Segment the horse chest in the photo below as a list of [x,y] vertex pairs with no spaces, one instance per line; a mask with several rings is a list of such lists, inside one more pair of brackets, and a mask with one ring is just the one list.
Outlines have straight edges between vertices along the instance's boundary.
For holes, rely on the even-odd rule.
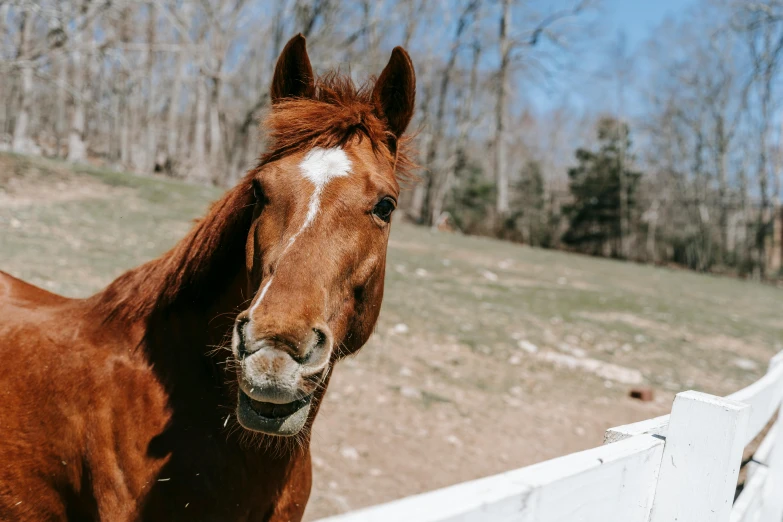
[[[121,436],[112,438],[107,434],[99,435],[105,446],[100,453],[102,457],[91,461],[91,474],[95,483],[94,491],[106,491],[95,499],[104,520],[220,520],[225,521],[266,520],[288,478],[289,461],[267,459],[241,446],[222,425],[216,428],[170,408],[152,407],[140,399],[137,404],[111,422],[100,424]],[[127,510],[125,506],[136,506]]]
[[[167,390],[154,380],[138,375],[134,377],[126,375],[122,381],[136,387],[132,402],[125,405],[112,422],[105,422],[102,426],[112,426],[113,433],[120,433],[123,440],[114,440],[112,444],[114,455],[123,473],[120,486],[129,488],[129,504],[136,504],[138,511],[132,520],[206,520],[237,521],[268,520],[281,494],[290,488],[292,458],[271,458],[257,447],[241,444],[235,426],[227,424],[224,415],[215,415],[222,397],[207,392],[180,394],[182,390]],[[98,465],[111,478],[111,458]],[[110,478],[116,488],[117,480]],[[205,384],[201,390],[210,390]]]
[[261,458],[226,439],[225,434],[191,434],[187,439],[184,431],[178,436],[170,435],[176,446],[167,455],[166,462],[158,472],[151,488],[144,496],[141,520],[199,520],[243,521],[268,520],[275,508],[282,493],[290,488],[290,461]]

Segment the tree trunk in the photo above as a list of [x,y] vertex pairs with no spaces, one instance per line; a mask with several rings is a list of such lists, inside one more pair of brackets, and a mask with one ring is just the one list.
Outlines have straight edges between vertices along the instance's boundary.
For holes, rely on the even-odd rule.
[[89,61],[84,59],[82,48],[84,40],[84,32],[88,31],[87,26],[82,30],[77,31],[73,38],[75,48],[72,53],[74,76],[73,88],[74,92],[74,104],[69,135],[67,160],[73,162],[83,162],[86,158],[85,129],[85,118],[86,102],[85,90],[87,71]]
[[195,180],[204,182],[209,180],[208,170],[206,167],[206,152],[205,148],[207,108],[207,90],[204,77],[199,73],[196,78],[196,89],[197,93],[196,108],[196,117],[194,134],[193,153],[192,176]]
[[625,115],[624,104],[625,83],[627,74],[626,43],[624,33],[620,33],[615,49],[615,60],[619,63],[617,78],[617,101],[618,105],[616,127],[620,146],[618,152],[619,198],[619,256],[623,259],[628,259],[630,255],[630,249],[629,240],[630,232],[628,196],[628,180],[626,176],[626,150],[629,144],[628,135],[628,129],[624,122]]
[[622,79],[618,85],[618,99],[620,104],[619,117],[617,121],[617,127],[620,131],[619,136],[620,144],[618,152],[619,198],[619,211],[620,215],[619,219],[620,237],[620,257],[626,260],[629,256],[629,216],[628,193],[629,189],[626,174],[625,155],[628,142],[626,126],[621,120],[623,112],[622,103]]
[[130,162],[130,129],[131,125],[130,116],[130,111],[127,95],[124,100],[120,104],[120,161],[123,166],[128,166]]
[[[210,98],[209,122],[210,132],[210,164],[215,173],[220,172],[225,167],[224,162],[222,136],[220,122],[219,97],[220,85],[220,79],[215,76]],[[212,180],[221,182],[224,180]]]
[[121,138],[121,105],[119,96],[114,95],[111,101],[110,132],[109,131],[110,141],[108,154],[111,161],[119,161],[121,154],[120,146]]
[[432,215],[432,224],[437,225],[442,213],[444,203],[456,174],[456,170],[461,160],[466,154],[467,141],[470,129],[473,122],[472,115],[473,102],[476,96],[478,87],[478,69],[481,53],[481,48],[478,41],[474,43],[469,90],[460,114],[458,126],[459,131],[452,157],[446,167],[446,173],[434,197]]
[[453,71],[455,67],[463,33],[469,25],[469,20],[478,3],[472,0],[467,5],[459,18],[446,65],[440,76],[441,80],[438,95],[438,102],[430,140],[427,147],[426,164],[429,174],[426,179],[422,217],[423,224],[434,225],[438,218],[439,210],[435,209],[438,194],[441,190],[444,182],[441,178],[444,174],[442,161],[438,159],[439,152],[443,157],[443,149],[444,120],[448,93]]
[[653,202],[648,212],[649,216],[646,247],[647,251],[647,263],[656,263],[657,259],[656,252],[656,238],[659,215],[660,200],[656,197]]
[[32,34],[33,20],[32,12],[25,10],[22,14],[20,29],[21,34],[18,54],[18,58],[25,61],[21,68],[21,80],[19,100],[19,111],[16,118],[13,134],[12,148],[16,152],[30,152],[28,133],[31,106],[32,102],[33,76],[32,64],[28,61],[30,57],[30,42]]
[[508,34],[508,29],[511,25],[511,0],[502,0],[502,12],[500,20],[500,63],[497,80],[496,90],[496,113],[494,164],[497,194],[496,199],[496,211],[497,227],[499,230],[509,210],[509,183],[506,163],[505,120],[507,93],[507,79],[510,62],[512,42]]
[[[426,187],[424,181],[416,184],[410,198],[410,203],[407,207],[409,217],[414,220],[420,222],[424,219],[422,212],[425,200],[425,191]],[[421,91],[421,103],[419,111],[424,117],[420,127],[426,127],[432,95],[432,90],[426,81]],[[427,150],[429,145],[428,141],[431,137],[430,133],[422,132],[420,140],[420,150]]]
[[728,140],[726,136],[724,120],[722,116],[719,116],[716,122],[716,155],[718,186],[718,217],[720,232],[720,245],[717,252],[717,262],[722,265],[726,264],[728,237],[728,204],[727,197],[728,193],[727,168],[727,164]]
[[157,99],[156,86],[154,76],[154,70],[155,54],[153,48],[155,44],[156,38],[157,11],[154,3],[150,3],[148,7],[147,49],[145,62],[147,90],[146,110],[146,137],[143,172],[153,172],[156,164],[157,146],[157,121],[155,110]]
[[770,111],[769,106],[771,101],[773,74],[773,68],[770,63],[764,68],[761,89],[761,124],[759,140],[760,153],[757,169],[757,174],[759,185],[760,207],[758,213],[756,237],[757,265],[756,275],[762,280],[766,278],[766,240],[769,232],[768,228],[772,216],[768,215],[770,206],[768,171],[768,135],[770,131]]
[[67,55],[63,54],[59,60],[57,87],[56,114],[56,148],[58,157],[62,156],[63,147],[66,141],[68,125],[67,118],[67,104],[68,64]]
[[179,134],[178,116],[184,77],[185,77],[187,64],[187,55],[185,51],[184,39],[180,34],[177,39],[182,47],[177,54],[176,63],[176,71],[172,87],[171,96],[169,103],[167,115],[167,147],[166,149],[169,162],[174,162],[177,157],[178,150]]
[[699,242],[696,246],[696,255],[694,268],[700,271],[706,271],[710,266],[711,260],[712,240],[710,228],[710,216],[706,205],[709,183],[708,175],[704,166],[704,160],[705,138],[703,128],[703,114],[700,113],[696,129],[693,170],[695,179],[694,198],[693,204],[697,223],[699,227]]

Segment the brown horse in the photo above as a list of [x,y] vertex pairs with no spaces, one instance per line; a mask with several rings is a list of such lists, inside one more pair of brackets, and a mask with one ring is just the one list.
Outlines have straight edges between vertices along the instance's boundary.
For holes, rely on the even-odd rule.
[[[390,218],[400,190],[397,179],[407,164],[403,133],[414,111],[415,75],[406,51],[397,47],[377,81],[360,88],[335,73],[315,80],[302,35],[289,41],[277,63],[271,88],[272,109],[265,123],[271,145],[257,167],[214,205],[206,216],[170,252],[119,277],[103,291],[87,299],[67,299],[0,273],[0,353],[4,362],[0,380],[0,521],[96,520],[111,521],[233,520],[300,521],[311,487],[309,434],[336,360],[359,349],[372,333],[381,305]],[[214,349],[231,339],[231,349]]]

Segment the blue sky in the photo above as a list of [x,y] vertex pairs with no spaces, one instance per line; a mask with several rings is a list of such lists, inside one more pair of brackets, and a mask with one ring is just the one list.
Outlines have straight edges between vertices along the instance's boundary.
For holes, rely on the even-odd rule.
[[[667,18],[681,19],[699,0],[604,0],[599,4],[598,25],[598,41],[594,41],[594,47],[580,57],[576,67],[579,72],[573,78],[577,83],[538,84],[526,91],[534,111],[544,111],[561,105],[565,98],[575,110],[614,110],[617,105],[612,79],[605,85],[606,79],[601,79],[605,72],[610,50],[617,42],[621,34],[625,35],[628,56],[633,56]],[[626,93],[626,104],[633,104],[635,95],[632,88]]]
[[695,4],[695,0],[605,0],[603,9],[608,18],[612,33],[625,32],[629,43],[632,48],[647,39],[653,29],[659,25],[668,15],[679,17],[690,7]]

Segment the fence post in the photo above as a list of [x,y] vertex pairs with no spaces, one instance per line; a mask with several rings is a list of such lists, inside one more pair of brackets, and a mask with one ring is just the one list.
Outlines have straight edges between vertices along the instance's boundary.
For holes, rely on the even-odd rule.
[[677,395],[673,404],[651,516],[650,522],[727,522],[729,519],[744,447],[743,439],[749,417],[750,407],[742,403],[694,391],[687,391]]
[[[779,429],[775,430],[769,457],[765,463],[768,468],[768,474],[764,485],[763,498],[764,505],[760,521],[765,522],[780,522],[783,518],[783,405],[778,404],[778,417],[776,422]],[[768,371],[773,371],[777,365],[783,364],[783,352],[780,352],[771,360]]]

